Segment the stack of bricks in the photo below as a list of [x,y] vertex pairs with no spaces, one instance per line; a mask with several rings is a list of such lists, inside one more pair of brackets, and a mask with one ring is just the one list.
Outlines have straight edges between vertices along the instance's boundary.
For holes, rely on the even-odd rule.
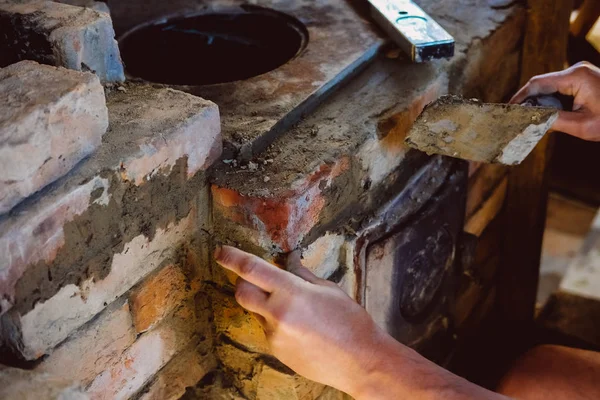
[[[92,1],[66,0],[57,1],[0,1],[0,129],[0,306],[0,365],[0,384],[0,396],[9,398],[36,385],[42,398],[145,399],[193,398],[347,400],[347,395],[296,375],[272,356],[259,322],[236,304],[233,295],[235,277],[216,267],[211,259],[214,237],[271,259],[292,249],[303,248],[304,264],[318,275],[338,283],[352,298],[364,304],[363,254],[359,237],[375,224],[385,225],[387,221],[358,221],[394,198],[414,200],[410,190],[404,190],[414,177],[431,180],[430,190],[438,189],[444,177],[430,176],[438,159],[426,161],[403,146],[404,135],[425,105],[447,91],[472,95],[496,81],[486,100],[500,100],[514,87],[524,11],[519,6],[481,7],[482,17],[491,27],[462,29],[458,23],[459,53],[453,61],[407,66],[382,56],[287,134],[273,138],[272,149],[252,161],[262,174],[240,174],[227,163],[219,161],[222,143],[217,105],[181,91],[125,82],[109,14]],[[488,223],[475,223],[483,201],[495,193],[504,172],[496,170],[488,182],[485,174],[473,175],[469,208],[469,219],[482,232]],[[481,296],[479,292],[468,301],[468,313]],[[459,11],[443,10],[436,15],[453,15]],[[455,7],[431,1],[430,7]],[[502,62],[487,62],[491,54]]]
[[208,266],[208,239],[202,232],[209,220],[209,201],[205,170],[221,155],[220,112],[215,104],[180,91],[122,82],[124,77],[110,17],[104,12],[53,2],[26,2],[0,2],[0,171],[0,364],[1,398],[14,398],[39,393],[40,398],[105,399],[141,398],[150,399],[178,398],[218,366],[213,349],[212,311],[204,288]]

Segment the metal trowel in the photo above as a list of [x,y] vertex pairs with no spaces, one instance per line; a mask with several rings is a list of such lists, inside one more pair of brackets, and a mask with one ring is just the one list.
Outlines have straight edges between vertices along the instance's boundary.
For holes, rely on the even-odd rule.
[[521,105],[483,103],[476,100],[468,100],[455,96],[444,96],[427,106],[418,118],[405,140],[409,146],[430,154],[439,154],[472,161],[510,165],[518,165],[526,158],[551,127],[558,117],[558,111],[562,109],[572,109],[568,98],[556,95],[529,98]]

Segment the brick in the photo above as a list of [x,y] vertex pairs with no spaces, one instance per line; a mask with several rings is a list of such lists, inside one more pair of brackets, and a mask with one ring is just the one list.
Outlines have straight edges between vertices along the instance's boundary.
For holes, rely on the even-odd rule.
[[258,377],[264,364],[260,360],[260,355],[256,353],[250,353],[230,344],[219,344],[215,350],[220,364],[223,368],[227,376],[232,380],[233,384],[245,398],[253,399],[257,398],[256,394],[258,381]]
[[70,380],[55,377],[48,374],[40,373],[12,368],[0,369],[0,398],[7,399],[32,400],[40,399],[51,400],[88,400],[89,398],[78,384]]
[[187,178],[193,177],[198,171],[205,170],[219,158],[222,150],[221,128],[218,108],[214,103],[186,93],[169,88],[158,89],[145,85],[127,85],[126,92],[114,91],[108,96],[107,102],[111,124],[109,131],[113,140],[110,146],[134,146],[138,151],[134,157],[123,157],[119,168],[123,179],[139,184],[161,170],[170,170],[183,157],[187,157]]
[[106,82],[125,81],[124,71],[110,16],[103,12],[44,0],[32,0],[20,2],[0,2],[0,37],[4,37],[0,50],[0,66],[5,66],[26,59],[34,60],[44,64],[59,66],[80,71],[91,71],[97,74],[101,81]]
[[110,273],[102,280],[96,281],[92,278],[83,282],[80,286],[72,284],[62,287],[55,295],[45,302],[37,303],[33,309],[20,317],[20,330],[24,356],[29,359],[38,358],[67,337],[69,333],[91,319],[111,302],[123,294],[142,278],[159,266],[170,250],[176,248],[178,244],[186,240],[194,229],[195,213],[192,213],[177,224],[170,225],[164,230],[158,230],[153,240],[149,241],[144,235],[140,235],[126,245],[124,251],[114,256]]
[[233,295],[227,295],[215,290],[211,295],[211,299],[214,315],[214,323],[217,334],[224,334],[230,339],[238,343],[252,352],[270,354],[269,346],[263,328],[256,318],[237,304]]
[[152,381],[143,391],[140,400],[173,400],[181,398],[186,391],[186,388],[195,386],[207,373],[217,367],[217,361],[213,353],[203,355],[193,345],[173,358],[155,377]]
[[13,216],[0,221],[0,265],[0,297],[4,312],[13,306],[11,318],[19,327],[16,338],[26,358],[36,358],[58,343],[114,300],[176,252],[178,245],[188,242],[198,229],[199,216],[206,217],[208,204],[198,200],[206,197],[205,177],[202,173],[219,155],[221,143],[218,109],[214,104],[175,90],[129,85],[126,93],[116,92],[109,96],[108,103],[111,125],[99,150],[41,196],[36,197]]
[[96,73],[103,82],[125,81],[124,72],[111,20],[105,6],[95,5],[100,11],[89,8],[84,8],[48,1],[33,0],[13,3],[0,4],[0,20],[2,28],[0,33],[5,38],[0,64],[5,66],[23,59],[31,59],[46,64],[59,66],[80,71],[90,71]]
[[32,61],[23,61],[0,70],[0,101],[4,105],[0,110],[0,168],[3,172],[0,182],[0,214],[6,213],[19,202],[65,174],[77,163],[97,149],[108,126],[108,116],[103,88],[97,77],[89,73],[83,73],[42,65]]
[[349,168],[350,163],[348,157],[344,157],[330,165],[324,164],[294,183],[289,189],[276,196],[246,196],[230,188],[213,185],[212,190],[214,205],[215,226],[221,226],[219,221],[231,221],[242,226],[232,229],[249,229],[246,233],[258,231],[259,235],[248,235],[255,245],[264,248],[274,247],[284,252],[294,250],[309,231],[320,222],[319,216],[326,202],[323,192],[328,189],[333,180]]
[[295,374],[290,370],[285,371],[285,367],[281,365],[281,369],[276,369],[264,361],[260,354],[247,352],[230,344],[220,344],[216,350],[220,363],[233,380],[234,384],[246,398],[267,399],[315,399],[323,392],[325,386],[307,379]]
[[138,392],[164,367],[178,354],[187,349],[199,340],[209,346],[211,342],[205,335],[209,334],[209,329],[207,309],[198,307],[193,301],[189,301],[171,317],[165,320],[155,328],[143,334],[123,353],[118,361],[96,377],[86,390],[92,399],[128,399]]
[[354,264],[354,256],[356,240],[351,240],[342,235],[327,233],[325,235],[316,240],[305,249],[302,254],[302,264],[318,276],[325,279],[330,279],[336,283],[352,298],[359,301],[359,289],[357,286],[355,269]]
[[89,8],[99,12],[104,12],[110,15],[110,10],[107,3],[101,1],[87,0],[53,0],[53,1],[74,6]]
[[[446,90],[448,76],[436,66],[421,68],[409,66],[401,75],[414,74],[414,79],[408,82],[398,77],[388,78],[387,74],[396,74],[392,69],[372,72],[376,77],[360,77],[344,88],[322,107],[290,132],[275,141],[270,152],[266,153],[256,172],[252,174],[232,166],[217,171],[213,188],[216,234],[226,240],[236,241],[249,249],[266,256],[279,252],[287,252],[312,242],[325,233],[327,224],[331,224],[352,206],[361,203],[361,207],[368,208],[370,203],[380,204],[381,198],[375,198],[370,188],[376,185],[381,189],[392,184],[401,164],[405,162],[408,149],[403,143],[404,137],[424,106]],[[379,84],[384,91],[392,90],[384,84],[394,84],[395,90],[408,94],[400,100],[396,97],[382,99],[375,95]],[[371,105],[366,109],[348,109],[345,105],[354,101]]]
[[37,367],[36,371],[45,372],[58,377],[69,378],[80,383],[85,386],[92,382],[95,377],[117,361],[121,355],[136,339],[136,333],[132,321],[128,303],[111,306],[103,311],[99,317],[75,333],[59,346]]
[[328,233],[309,245],[307,249],[302,252],[302,264],[318,276],[322,278],[327,278],[335,272],[341,266],[341,262],[343,262],[345,237],[340,235]]
[[177,307],[181,305],[182,301],[188,297],[187,278],[179,266],[175,265],[168,265],[156,274],[145,281],[129,295],[135,328],[137,333],[141,333],[146,331],[156,325]]
[[284,373],[265,365],[262,370],[258,378],[257,392],[256,399],[267,400],[271,399],[275,400],[284,399],[296,400],[305,399],[313,399],[318,397],[323,391],[325,387],[324,385],[311,381],[298,375],[292,375]]

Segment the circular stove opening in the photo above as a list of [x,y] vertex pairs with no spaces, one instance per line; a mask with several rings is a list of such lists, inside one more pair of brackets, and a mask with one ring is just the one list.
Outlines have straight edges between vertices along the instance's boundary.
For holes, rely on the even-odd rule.
[[275,69],[292,59],[304,49],[308,41],[308,32],[301,22],[286,14],[257,6],[246,6],[238,8],[182,15],[147,23],[134,28],[122,36],[119,41],[121,55],[129,75],[158,83],[178,85],[204,85],[230,82],[245,79],[265,73]]

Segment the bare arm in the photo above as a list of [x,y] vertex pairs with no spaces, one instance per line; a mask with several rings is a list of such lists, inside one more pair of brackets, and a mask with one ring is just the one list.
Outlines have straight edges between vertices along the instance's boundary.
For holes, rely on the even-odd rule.
[[504,397],[472,384],[465,380],[448,372],[396,341],[376,325],[366,311],[349,297],[335,284],[319,278],[302,266],[298,253],[291,254],[287,272],[257,257],[231,247],[224,247],[216,250],[215,257],[219,264],[239,275],[236,291],[236,298],[239,304],[255,314],[263,326],[271,347],[272,354],[296,372],[312,380],[332,386],[349,394],[358,400],[367,399],[371,400],[404,398],[418,400],[423,399],[500,399]]
[[594,141],[600,141],[600,69],[587,62],[583,62],[563,71],[537,76],[531,79],[512,99],[512,103],[521,103],[528,97],[558,93],[574,97],[574,106],[573,111],[561,111],[557,120],[553,126],[553,130],[560,131],[585,140]]

